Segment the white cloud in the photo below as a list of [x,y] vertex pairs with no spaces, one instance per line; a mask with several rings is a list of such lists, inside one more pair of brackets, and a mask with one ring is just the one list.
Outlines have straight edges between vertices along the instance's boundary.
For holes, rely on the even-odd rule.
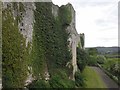
[[118,11],[117,13],[118,9],[117,8],[118,0],[86,0],[52,0],[53,2],[54,3],[60,6],[63,5],[67,4],[69,1],[72,4],[76,12],[76,28],[79,34],[80,33],[85,33],[85,45],[86,47],[101,46],[117,46],[118,44]]

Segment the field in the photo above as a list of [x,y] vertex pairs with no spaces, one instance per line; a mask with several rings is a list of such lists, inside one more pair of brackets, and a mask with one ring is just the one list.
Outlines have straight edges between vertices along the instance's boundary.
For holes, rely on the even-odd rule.
[[98,73],[88,66],[87,65],[82,74],[84,75],[86,80],[85,83],[86,84],[85,88],[106,88],[106,85],[105,84],[102,80]]

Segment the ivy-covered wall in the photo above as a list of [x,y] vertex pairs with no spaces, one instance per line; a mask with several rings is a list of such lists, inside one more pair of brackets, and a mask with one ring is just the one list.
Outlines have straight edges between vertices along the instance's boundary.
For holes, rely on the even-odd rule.
[[84,33],[81,33],[80,36],[81,46],[84,50],[84,48],[85,44],[84,46],[85,42],[85,38]]
[[68,38],[70,37],[70,33],[68,33],[66,29],[70,24],[72,20],[72,13],[68,6],[68,5],[63,6],[59,7],[58,12],[58,16],[54,17],[52,13],[52,5],[54,5],[50,2],[45,2],[39,3],[41,2],[35,2],[34,4],[36,8],[34,11],[34,16],[32,38],[32,42],[29,42],[27,48],[26,45],[26,39],[21,33],[19,29],[19,24],[22,19],[25,19],[18,14],[14,19],[13,10],[13,9],[17,9],[18,11],[17,13],[21,12],[25,12],[26,8],[25,9],[23,3],[19,3],[19,9],[18,7],[18,3],[10,3],[10,5],[8,5],[6,9],[3,9],[2,14],[2,38],[3,36],[2,43],[2,52],[3,50],[2,59],[3,64],[2,62],[3,69],[2,67],[3,76],[2,74],[3,82],[3,88],[9,87],[16,88],[22,88],[25,86],[25,82],[28,77],[29,77],[30,73],[34,79],[35,80],[30,82],[28,88],[37,87],[51,87],[55,88],[60,87],[75,87],[74,82],[68,78],[70,77],[70,76],[73,72],[73,67],[71,63],[70,64],[72,57],[72,53],[69,47],[68,48],[69,44]]
[[3,52],[2,57],[2,83],[3,87],[10,88],[10,87],[13,88],[19,88],[24,86],[24,82],[27,76],[27,64],[29,56],[28,53],[29,49],[28,49],[29,47],[26,48],[25,45],[25,40],[21,34],[20,33],[18,29],[17,20],[14,19],[13,16],[12,12],[11,7],[9,7],[5,9],[2,12],[2,54]]
[[65,29],[69,24],[71,19],[70,17],[66,17],[66,19],[61,19],[66,15],[70,15],[70,11],[65,8],[67,7],[63,6],[59,9],[58,17],[54,18],[54,16],[52,14],[52,3],[35,3],[36,7],[36,9],[34,13],[35,21],[34,25],[33,40],[33,45],[32,49],[33,65],[34,71],[36,75],[42,77],[42,79],[45,79],[45,72],[49,72],[51,78],[55,74],[57,73],[58,69],[63,70],[65,70],[65,72],[69,77],[69,71],[70,71],[68,67],[66,67],[67,61],[68,63],[71,59],[71,52],[69,50],[68,45],[69,43],[67,41],[69,35],[66,31]]

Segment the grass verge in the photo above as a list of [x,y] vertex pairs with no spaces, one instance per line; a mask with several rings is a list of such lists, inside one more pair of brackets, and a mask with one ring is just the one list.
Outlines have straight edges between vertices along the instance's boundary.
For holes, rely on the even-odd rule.
[[84,75],[86,79],[85,84],[86,84],[85,88],[107,88],[105,84],[102,80],[99,74],[91,68],[88,66],[87,65],[82,74]]

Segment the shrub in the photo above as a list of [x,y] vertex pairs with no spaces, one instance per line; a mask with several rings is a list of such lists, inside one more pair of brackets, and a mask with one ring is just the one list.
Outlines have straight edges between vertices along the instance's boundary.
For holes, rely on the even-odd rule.
[[79,67],[80,71],[84,71],[83,70],[87,64],[87,63],[89,56],[88,55],[83,49],[77,48],[77,61],[78,69]]
[[104,56],[97,56],[97,63],[102,64],[104,64],[106,59]]
[[90,57],[88,61],[88,65],[92,66],[96,66],[97,64],[97,57],[95,56],[90,56]]
[[[120,64],[116,63],[114,63],[114,64],[110,66],[110,72],[114,75],[116,76],[120,75]],[[119,77],[120,77],[120,76],[119,76]]]
[[62,72],[56,73],[56,74],[52,76],[51,80],[49,82],[51,87],[54,88],[74,88],[75,86],[74,81],[70,80],[67,75],[64,71],[60,71]]
[[118,59],[114,58],[110,59],[107,59],[105,63],[102,65],[104,69],[105,69],[111,73],[112,74],[116,76],[120,75],[120,61],[119,63]]
[[49,83],[47,81],[43,80],[38,80],[36,81],[35,81],[28,86],[29,90],[31,90],[33,88],[38,88],[38,89],[39,90],[39,88],[46,88],[50,88]]
[[84,87],[85,85],[85,77],[79,72],[81,71],[77,71],[75,74],[75,85],[78,87]]
[[97,55],[98,53],[97,49],[95,48],[89,48],[88,51],[89,55]]

